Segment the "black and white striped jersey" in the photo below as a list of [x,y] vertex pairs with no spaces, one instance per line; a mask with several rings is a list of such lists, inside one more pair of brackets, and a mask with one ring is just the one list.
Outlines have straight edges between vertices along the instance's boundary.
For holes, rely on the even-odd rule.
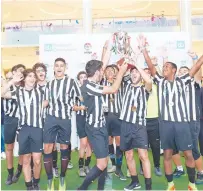
[[122,102],[122,107],[120,117],[120,119],[130,123],[142,125],[142,126],[146,126],[146,119],[147,101],[147,94],[148,94],[144,86],[144,85],[134,87],[131,83],[128,83],[126,87],[125,86],[124,94]]
[[195,121],[200,120],[200,91],[201,85],[195,82],[196,81],[192,81],[186,85],[186,102],[189,119],[192,121]]
[[12,98],[16,100],[18,104],[19,108],[19,126],[26,125],[41,128],[43,127],[43,118],[42,107],[43,97],[43,93],[40,89],[36,88],[33,88],[33,89],[29,91],[24,88],[17,88],[16,90],[11,92],[12,94]]
[[[86,115],[86,111],[84,110],[80,110],[75,113],[78,115],[82,115],[82,116]],[[79,100],[81,99],[77,98],[76,99],[76,104],[77,106],[81,106],[85,104]]]
[[79,88],[75,80],[65,76],[61,79],[55,79],[47,83],[47,85],[45,91],[45,100],[47,100],[49,101],[49,105],[47,109],[47,114],[63,119],[71,119],[72,113],[72,109],[74,104],[74,100],[81,95],[80,92]]
[[157,72],[154,78],[154,81],[157,85],[158,91],[159,107],[160,115],[162,120],[177,122],[188,122],[189,120],[187,109],[186,94],[186,85],[191,82],[191,77],[187,74],[181,77],[176,77],[174,81],[172,82],[171,82],[162,77]]
[[84,100],[84,104],[87,108],[86,113],[86,122],[90,125],[91,125],[95,128],[104,127],[105,123],[105,121],[103,109],[103,100],[102,102],[103,93],[102,95],[103,90],[103,86],[102,86],[99,84],[92,82],[91,82],[88,80],[86,80],[82,86],[81,88],[81,92]]
[[[4,110],[4,115],[11,116],[9,117],[14,117],[18,118],[19,116],[18,104],[16,100],[17,99],[5,99],[3,100]],[[21,87],[16,86],[11,86],[10,90],[11,92],[16,90],[16,89]]]

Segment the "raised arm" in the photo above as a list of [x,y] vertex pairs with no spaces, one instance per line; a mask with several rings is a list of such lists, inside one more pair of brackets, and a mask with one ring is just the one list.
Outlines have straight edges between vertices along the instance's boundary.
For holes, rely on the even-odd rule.
[[155,75],[157,71],[150,58],[146,49],[146,38],[142,35],[141,34],[138,38],[138,43],[140,50],[143,54],[144,57],[149,69],[151,72],[152,76],[156,76]]
[[11,96],[9,92],[10,92],[10,87],[21,81],[23,79],[23,75],[21,74],[15,74],[17,75],[13,75],[12,81],[11,79],[10,81],[3,84],[1,88],[1,97],[7,98],[7,99],[11,98]]
[[[189,50],[188,55],[192,58],[193,62],[193,66],[196,65],[198,58],[197,54],[194,52],[190,52]],[[201,80],[202,76],[201,66],[200,68],[197,72],[194,77],[195,80],[198,84]]]
[[196,64],[194,65],[193,66],[189,72],[189,75],[192,77],[194,77],[197,72],[198,72],[198,69],[199,71],[203,63],[203,54],[198,60]]
[[103,48],[102,57],[101,59],[103,63],[103,66],[102,67],[104,71],[109,62],[111,56],[112,50],[111,52],[113,42],[112,41],[112,35],[109,40],[106,41],[104,46]]
[[140,72],[141,76],[143,79],[145,83],[145,88],[149,93],[151,91],[152,87],[152,81],[150,77],[140,66],[136,65],[137,70]]
[[118,90],[120,86],[124,75],[127,70],[128,65],[126,65],[128,64],[124,62],[120,68],[115,81],[114,82],[112,86],[104,86],[103,91],[102,93],[105,94],[110,94],[114,93]]

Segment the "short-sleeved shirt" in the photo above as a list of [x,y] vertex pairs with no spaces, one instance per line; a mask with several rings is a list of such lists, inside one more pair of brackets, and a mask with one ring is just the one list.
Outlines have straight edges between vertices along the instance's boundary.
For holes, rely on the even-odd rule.
[[97,128],[104,127],[105,123],[105,121],[103,109],[103,103],[102,98],[103,88],[104,87],[99,84],[86,80],[82,86],[81,89],[82,96],[84,100],[84,104],[87,108],[86,113],[86,121],[87,123],[95,128]]
[[25,125],[41,128],[43,127],[43,113],[42,111],[43,93],[40,89],[36,88],[34,88],[31,90],[29,90],[29,91],[24,88],[17,88],[16,90],[11,92],[13,100],[14,99],[16,99],[17,102],[19,107],[19,126]]
[[147,95],[148,93],[145,88],[144,85],[138,86],[136,86],[136,87],[129,83],[128,83],[124,91],[121,114],[120,115],[120,119],[134,124],[138,124],[144,126],[146,126],[146,119],[147,101]]
[[75,81],[75,80],[65,76],[61,79],[55,79],[47,83],[45,91],[45,100],[47,100],[49,101],[49,105],[47,108],[47,114],[63,119],[71,119],[72,114],[72,110],[76,97],[80,97],[80,92],[78,84]]
[[167,80],[163,77],[156,73],[155,78],[154,76],[154,81],[157,85],[158,90],[158,94],[159,106],[160,116],[162,120],[170,121],[175,122],[186,122],[190,121],[189,116],[188,118],[188,113],[186,103],[187,105],[186,98],[186,85],[191,82],[192,78],[187,74],[183,76],[179,77],[176,77],[173,82]]

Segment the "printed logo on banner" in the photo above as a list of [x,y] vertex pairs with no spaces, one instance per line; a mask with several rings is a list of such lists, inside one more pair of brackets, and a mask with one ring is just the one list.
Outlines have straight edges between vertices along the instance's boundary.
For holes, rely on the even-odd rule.
[[45,44],[44,47],[44,51],[52,51],[53,47],[52,49],[52,44]]
[[91,54],[92,52],[92,47],[91,43],[85,43],[84,46],[84,53],[87,54]]
[[185,49],[185,41],[177,41],[177,49]]
[[97,53],[95,51],[91,56],[92,61],[93,60],[97,60],[98,58]]

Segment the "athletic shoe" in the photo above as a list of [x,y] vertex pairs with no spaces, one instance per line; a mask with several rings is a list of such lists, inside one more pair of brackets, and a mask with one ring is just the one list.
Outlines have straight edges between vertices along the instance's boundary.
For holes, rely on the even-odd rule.
[[2,160],[6,159],[6,155],[5,152],[2,152],[1,154],[1,158]]
[[28,188],[27,186],[27,191],[32,190],[33,190],[33,186],[29,186]]
[[127,177],[130,178],[131,176],[129,169],[127,169]]
[[19,171],[17,168],[16,172],[12,178],[12,182],[14,183],[18,183],[17,182],[19,179],[22,171]]
[[195,183],[198,184],[203,184],[203,174],[199,172],[197,174],[197,178]]
[[69,161],[67,168],[70,169],[74,168],[73,167],[73,165],[71,161]]
[[196,184],[193,184],[189,183],[188,187],[188,191],[197,191],[197,189],[195,185]]
[[160,167],[156,167],[155,166],[154,171],[157,177],[158,176],[162,176],[162,173]]
[[10,185],[14,182],[12,180],[13,176],[14,175],[8,175],[7,179],[5,183],[6,185]]
[[172,184],[168,184],[168,186],[167,191],[175,191],[175,187],[174,183],[170,183]]
[[60,177],[59,182],[59,191],[66,191],[66,188],[65,177]]
[[176,178],[178,178],[184,175],[185,175],[185,171],[183,170],[184,171],[180,170],[178,170],[177,167],[173,173],[173,177]]
[[51,180],[48,180],[47,189],[47,191],[54,191],[54,183],[53,179],[49,179]]
[[90,168],[89,166],[84,166],[84,171],[86,174],[87,176],[88,172],[89,174]]
[[34,184],[33,186],[33,190],[38,191],[40,191],[40,187],[39,184]]
[[52,169],[54,178],[58,178],[59,176],[58,167]]
[[116,166],[111,166],[111,167],[107,169],[108,174],[109,173],[112,173],[116,171]]
[[142,168],[140,168],[140,175],[144,175]]
[[123,189],[126,191],[133,191],[133,190],[141,188],[141,184],[140,186],[139,182],[131,182],[131,183]]
[[117,170],[115,173],[116,176],[120,178],[120,180],[124,180],[123,181],[127,180],[127,179],[123,174],[121,170]]
[[86,175],[85,170],[84,172],[84,168],[80,168],[78,173],[79,173],[80,178],[81,177],[85,177]]

